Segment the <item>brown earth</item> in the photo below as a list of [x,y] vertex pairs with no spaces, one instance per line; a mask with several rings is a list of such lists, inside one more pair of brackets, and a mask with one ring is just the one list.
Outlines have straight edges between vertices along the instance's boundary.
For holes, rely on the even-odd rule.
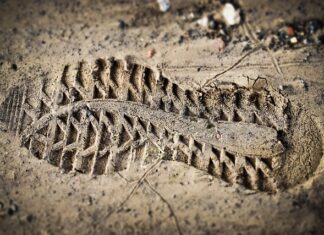
[[[324,86],[323,45],[310,44],[293,49],[281,49],[274,51],[261,46],[255,35],[260,29],[268,31],[285,22],[318,18],[323,20],[324,5],[323,1],[239,1],[245,17],[244,23],[232,29],[225,49],[219,52],[213,35],[199,35],[202,29],[194,22],[203,14],[220,13],[221,2],[171,0],[171,11],[161,14],[155,1],[50,1],[0,1],[0,104],[7,98],[9,89],[16,85],[26,84],[32,88],[38,86],[40,80],[47,80],[51,84],[61,78],[65,65],[73,66],[81,61],[92,64],[96,59],[113,57],[133,61],[161,72],[164,76],[178,84],[182,89],[212,91],[214,86],[235,91],[233,83],[249,89],[271,90],[275,97],[283,97],[293,105],[291,120],[293,132],[287,137],[288,145],[295,149],[283,157],[286,161],[278,174],[286,184],[283,188],[270,193],[251,190],[232,182],[227,182],[183,163],[163,160],[155,163],[148,171],[122,171],[107,175],[84,175],[76,171],[66,172],[32,156],[20,143],[18,138],[8,131],[8,126],[0,125],[0,234],[216,234],[322,234],[324,230],[324,180],[322,155]],[[252,50],[245,52],[245,36],[249,37]],[[146,56],[151,47],[157,52],[151,59]],[[244,150],[232,147],[241,153],[252,151],[254,147]],[[126,23],[125,27],[117,20],[122,20]],[[263,111],[265,117],[273,114]],[[231,128],[244,128],[239,125]],[[190,19],[190,14],[197,18]],[[198,35],[193,37],[191,31]]]

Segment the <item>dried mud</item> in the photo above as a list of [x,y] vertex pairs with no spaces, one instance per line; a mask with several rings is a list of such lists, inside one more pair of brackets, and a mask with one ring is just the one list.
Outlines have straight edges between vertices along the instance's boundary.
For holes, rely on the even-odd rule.
[[[67,172],[74,171],[98,175],[127,170],[137,163],[141,165],[158,159],[180,161],[218,177],[227,182],[243,184],[247,189],[274,192],[279,188],[307,179],[316,169],[322,156],[321,136],[310,117],[292,112],[292,104],[279,93],[261,90],[241,88],[227,89],[211,88],[207,92],[199,91],[185,90],[159,73],[138,64],[111,58],[109,60],[99,59],[91,66],[81,62],[74,68],[66,65],[58,82],[40,81],[40,87],[27,85],[12,88],[0,109],[2,114],[0,118],[8,129],[21,137],[22,145],[26,147],[34,157],[44,159]],[[298,153],[298,165],[294,162]]]
[[[315,45],[271,51],[256,35],[261,29],[268,31],[296,18],[301,21],[322,16],[324,4],[320,2],[291,1],[283,5],[281,1],[260,1],[258,9],[254,0],[239,2],[245,16],[242,25],[232,28],[224,51],[216,51],[214,35],[201,33],[195,38],[188,36],[188,30],[201,31],[188,17],[192,12],[197,18],[206,14],[215,14],[221,7],[221,2],[187,1],[173,0],[171,12],[161,13],[153,2],[131,3],[122,1],[112,2],[25,2],[5,1],[0,3],[3,13],[0,17],[0,134],[0,234],[192,234],[321,234],[324,228],[323,139],[323,46]],[[145,56],[152,47],[157,52],[151,59]],[[246,42],[253,48],[246,52]]]

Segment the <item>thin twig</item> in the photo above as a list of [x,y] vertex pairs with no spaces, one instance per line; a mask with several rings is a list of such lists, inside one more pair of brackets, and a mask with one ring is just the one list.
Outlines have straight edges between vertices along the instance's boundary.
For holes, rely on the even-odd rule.
[[123,176],[120,172],[117,171],[117,173],[122,179],[128,183],[135,182],[133,181],[132,181]]
[[258,46],[254,48],[248,52],[240,58],[232,65],[223,71],[215,75],[211,78],[206,81],[202,86],[202,88],[208,85],[214,81],[215,79],[229,71],[233,69],[237,66],[247,57],[261,48],[261,46]]
[[172,207],[168,201],[151,185],[147,179],[144,179],[144,183],[146,183],[146,184],[155,194],[159,196],[162,201],[167,205],[169,210],[170,210],[171,214],[173,217],[175,221],[175,225],[176,224],[179,235],[182,235],[183,234],[181,230],[181,227],[180,227],[178,219]]
[[278,61],[267,46],[265,46],[266,49],[268,53],[271,58],[272,62],[278,73],[282,76],[283,76],[283,74],[278,62]]
[[267,52],[270,57],[272,63],[276,70],[279,74],[279,75],[283,76],[283,74],[278,62],[278,61],[275,57],[270,50],[268,46],[267,46],[258,39],[255,35],[248,23],[246,22],[247,23],[243,24],[243,28],[251,39],[255,45],[261,46],[261,47],[266,49]]
[[130,192],[127,196],[119,205],[119,206],[112,210],[106,217],[107,218],[108,218],[115,212],[120,208],[122,208],[126,203],[132,196],[139,187],[143,182],[146,176],[163,160],[161,159],[157,159],[157,161],[146,171],[145,172],[140,178]]
[[251,40],[253,44],[258,45],[260,42],[255,35],[249,26],[247,22],[246,21],[243,25],[242,23],[242,26],[246,34],[246,36],[248,36]]

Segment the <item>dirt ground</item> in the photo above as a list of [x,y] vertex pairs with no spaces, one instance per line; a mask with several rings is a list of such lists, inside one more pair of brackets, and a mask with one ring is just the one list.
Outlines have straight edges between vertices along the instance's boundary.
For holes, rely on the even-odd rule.
[[[233,83],[250,88],[257,78],[262,78],[272,90],[279,91],[295,105],[307,110],[320,134],[317,146],[320,151],[318,167],[302,182],[274,193],[261,192],[247,189],[237,184],[232,185],[183,163],[161,160],[142,178],[145,171],[134,173],[124,171],[108,175],[90,175],[74,172],[65,173],[60,169],[34,157],[20,145],[19,138],[7,131],[5,126],[0,126],[0,234],[8,235],[13,234],[176,234],[324,234],[324,161],[322,156],[324,117],[324,44],[309,43],[291,47],[281,47],[274,49],[261,45],[258,35],[262,32],[270,32],[286,22],[314,19],[324,20],[324,1],[239,0],[239,6],[245,16],[240,25],[231,28],[224,40],[226,45],[220,49],[218,37],[198,26],[196,21],[204,15],[219,13],[223,3],[219,1],[171,0],[171,9],[165,13],[160,11],[156,1],[109,1],[60,1],[30,1],[0,0],[0,104],[6,99],[9,88],[21,83],[36,84],[39,79],[55,80],[60,77],[65,66],[83,61],[91,63],[99,58],[127,58],[157,69],[185,89],[200,89],[206,84],[210,86]],[[301,145],[300,149],[307,149],[306,143],[295,139],[293,145]],[[152,49],[156,52],[153,56],[147,56]]]

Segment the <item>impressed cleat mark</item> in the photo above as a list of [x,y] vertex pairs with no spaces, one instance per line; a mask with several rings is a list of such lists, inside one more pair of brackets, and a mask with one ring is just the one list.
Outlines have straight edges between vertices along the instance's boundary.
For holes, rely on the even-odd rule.
[[[314,122],[305,114],[299,114],[286,98],[274,91],[249,89],[240,87],[232,88],[224,88],[218,87],[204,92],[184,89],[159,73],[145,66],[112,58],[108,60],[97,59],[92,67],[83,61],[75,67],[65,66],[60,80],[54,86],[44,81],[37,85],[12,88],[0,108],[0,119],[7,125],[8,129],[20,136],[23,146],[29,149],[30,153],[38,158],[43,159],[67,172],[72,170],[90,174],[106,174],[117,171],[122,171],[136,166],[145,166],[159,157],[168,160],[179,161],[218,177],[232,184],[237,183],[254,190],[274,192],[279,188],[289,187],[308,178],[316,168],[322,156],[321,136]],[[300,162],[307,161],[305,165],[298,165],[294,159],[298,154]],[[301,148],[293,142],[306,143],[308,148]]]

